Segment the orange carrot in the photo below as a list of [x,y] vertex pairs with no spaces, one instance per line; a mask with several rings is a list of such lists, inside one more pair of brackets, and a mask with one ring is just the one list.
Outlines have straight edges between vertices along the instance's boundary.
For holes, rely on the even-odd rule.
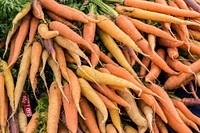
[[164,112],[167,112],[171,114],[176,121],[180,123],[182,122],[178,114],[174,105],[166,92],[167,91],[163,91],[165,90],[159,86],[155,84],[149,84],[148,87],[150,89],[155,93],[164,99],[164,100],[157,99],[159,100],[159,101],[163,106],[166,111]]
[[66,62],[72,63],[76,63],[75,62],[72,56],[65,50],[64,49],[65,59],[66,57]]
[[146,10],[151,11],[162,13],[168,14],[176,16],[191,17],[198,17],[200,16],[197,12],[188,10],[179,9],[171,7],[166,5],[160,4],[153,2],[147,1],[133,0],[135,1],[129,0],[125,0],[124,3],[127,6],[129,6],[142,9]]
[[200,132],[199,128],[198,127],[194,122],[189,119],[178,109],[177,108],[177,113],[178,111],[179,115],[183,121],[187,126],[191,127],[197,131],[198,132]]
[[61,93],[58,85],[56,81],[53,81],[51,84],[50,88],[49,89],[49,101],[48,112],[47,117],[48,115],[47,124],[47,132],[49,133],[53,133],[57,132],[58,128],[58,125],[60,113],[62,102],[61,97],[62,99],[62,95]]
[[179,57],[179,53],[177,48],[176,47],[172,48],[169,48],[168,46],[167,51],[168,57],[172,59],[173,60],[178,58]]
[[158,128],[160,133],[168,133],[168,130],[165,124],[157,114],[155,117],[155,122]]
[[104,95],[111,100],[114,101],[120,105],[122,105],[124,107],[130,108],[130,105],[123,99],[109,88],[105,85],[104,84],[100,84],[100,86],[99,86],[94,83],[90,83],[93,88],[97,90],[102,94]]
[[100,133],[99,129],[97,125],[97,123],[93,114],[92,110],[89,105],[88,100],[87,102],[86,98],[82,97],[80,101],[80,105],[83,115],[86,119],[84,121],[87,126],[88,129],[90,133]]
[[88,42],[82,38],[82,37],[72,30],[67,26],[63,24],[60,22],[56,21],[52,21],[49,26],[50,26],[50,29],[54,30],[58,30],[60,35],[78,44],[83,46],[84,48],[88,49],[92,52],[94,52],[92,48]]
[[34,95],[37,100],[36,91],[37,84],[36,75],[37,73],[39,68],[40,62],[42,51],[42,46],[39,42],[35,41],[33,44],[32,48],[31,59],[30,73],[29,77],[30,79],[31,85],[33,92]]
[[[142,61],[142,62],[146,67],[147,69],[151,61],[148,57],[143,56]],[[142,65],[140,68],[140,70],[139,75],[143,77],[146,75],[147,71]]]
[[[152,34],[159,37],[169,40],[176,42],[179,41],[177,40],[169,34],[166,32],[152,25],[148,24],[145,23],[139,20],[128,17],[127,17],[138,30],[141,31],[151,34]],[[135,0],[137,1],[139,0]]]
[[100,50],[100,55],[99,56],[100,60],[104,62],[105,63],[114,64],[112,65],[117,65],[112,59],[101,51]]
[[112,124],[107,124],[106,127],[106,132],[109,133],[117,133],[117,131],[114,125]]
[[171,98],[172,101],[175,107],[181,111],[187,118],[191,120],[195,123],[199,125],[200,125],[200,118],[192,113],[186,106],[187,105],[185,105],[180,101],[173,98]]
[[65,58],[63,49],[55,43],[54,42],[54,46],[56,54],[56,58],[58,62],[59,68],[60,66],[61,73],[65,80],[69,82],[70,85],[69,76],[66,70],[67,65],[66,64],[66,59]]
[[38,122],[37,118],[38,119],[40,115],[38,112],[35,112],[32,116],[26,127],[26,133],[32,133],[36,128]]
[[168,125],[175,131],[179,133],[183,133],[181,132],[188,133],[192,133],[191,129],[186,125],[185,124],[181,119],[182,122],[179,122],[175,119],[176,118],[171,116],[172,114],[166,110],[166,108],[162,105],[161,104],[162,109],[164,112],[166,116],[168,121]]
[[[122,15],[119,15],[117,19],[116,20],[117,25],[128,35],[132,38],[134,42],[135,41],[139,48],[140,47],[142,49],[145,54],[149,55],[149,57],[151,60],[152,61],[163,70],[168,73],[172,74],[176,74],[177,73],[173,71],[159,55],[152,51],[148,43],[148,42],[135,27],[130,21],[131,20],[128,20],[126,16]],[[127,27],[128,24],[128,29]]]
[[156,12],[149,11],[137,8],[129,7],[125,6],[117,5],[115,9],[116,9],[116,11],[120,14],[126,15],[132,17],[146,19],[150,20],[154,20],[163,22],[167,22],[179,24],[192,25],[200,25],[198,24],[190,21],[178,19],[179,18],[168,15]]
[[33,0],[32,7],[32,12],[34,16],[38,19],[40,19],[44,21],[44,13],[42,9],[42,7],[39,1],[40,0]]
[[18,34],[16,38],[17,41],[14,43],[16,43],[14,48],[14,52],[13,53],[11,62],[8,64],[8,67],[10,67],[14,65],[18,58],[18,57],[20,54],[22,46],[28,33],[30,20],[31,20],[31,15],[29,14],[27,14],[23,19],[20,27],[19,30]]
[[172,40],[167,40],[163,38],[158,38],[157,41],[159,44],[159,45],[167,47],[174,47],[172,48],[177,47],[183,45],[183,43],[171,41]]
[[65,5],[60,4],[57,2],[53,0],[40,0],[41,3],[43,7],[57,14],[58,14],[58,15],[70,20],[74,20],[86,23],[89,21],[87,19],[83,17],[84,16],[74,11],[70,10],[68,10],[70,9],[64,6]]
[[58,21],[70,27],[71,28],[77,29],[79,28],[64,18],[59,16],[56,14],[50,11],[47,11],[47,15],[55,21]]
[[158,125],[157,125],[155,121],[157,120],[154,119],[152,124],[153,130],[154,133],[159,133]]
[[188,6],[187,5],[184,1],[180,0],[174,0],[174,1],[179,7],[179,8],[187,10],[189,10]]
[[132,66],[131,64],[132,60],[132,59],[129,54],[128,51],[128,50],[125,46],[127,45],[123,45],[121,49],[121,51],[123,54],[127,62]]
[[[115,23],[111,21],[108,17],[102,15],[98,15],[100,16],[97,16],[97,20],[101,20],[101,21],[97,23],[97,26],[102,30],[108,34],[115,39],[129,46],[137,52],[143,54],[144,56],[144,53],[142,51],[135,43],[131,38],[120,29],[116,26],[118,25],[115,25]],[[116,32],[113,32],[114,31]]]
[[79,104],[81,96],[81,88],[79,83],[78,78],[74,72],[70,69],[66,67],[66,70],[69,76],[70,86],[71,91],[73,99],[74,99],[75,105],[77,110],[82,118],[84,118],[81,112],[81,110]]
[[50,31],[47,25],[43,23],[39,24],[38,28],[38,32],[41,37],[45,39],[48,39],[53,38],[59,35],[59,32],[56,30]]
[[32,17],[30,24],[30,27],[29,38],[28,42],[27,47],[29,46],[33,43],[35,35],[36,35],[37,28],[39,23],[39,21],[36,17]]
[[[152,82],[158,78],[161,72],[161,68],[159,68],[156,64],[152,62],[151,65],[151,67],[148,74],[145,76],[145,81],[148,82]],[[161,48],[156,51],[159,56],[164,60],[165,60],[165,51]]]
[[[78,127],[78,114],[77,112],[75,103],[73,98],[71,89],[70,88],[69,84],[66,84],[62,87],[64,87],[63,89],[66,96],[68,98],[69,102],[63,97],[62,98],[64,108],[66,121],[67,128],[73,133],[77,133]],[[73,89],[75,89],[74,87]]]

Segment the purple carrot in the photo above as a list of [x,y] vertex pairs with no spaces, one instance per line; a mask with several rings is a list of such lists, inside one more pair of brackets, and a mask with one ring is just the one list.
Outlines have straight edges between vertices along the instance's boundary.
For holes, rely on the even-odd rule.
[[200,5],[198,3],[197,4],[195,0],[184,0],[187,5],[196,11],[200,13]]
[[19,133],[19,129],[18,120],[18,116],[16,112],[13,116],[12,113],[13,113],[11,107],[9,110],[9,116],[11,116],[12,114],[12,116],[9,120],[9,127],[10,133]]
[[56,54],[55,50],[53,46],[53,42],[54,43],[52,39],[44,39],[43,38],[42,43],[45,48],[50,54],[55,62],[57,62],[56,59]]
[[182,98],[181,101],[187,106],[199,106],[200,104],[200,99],[188,98],[184,97],[186,98]]

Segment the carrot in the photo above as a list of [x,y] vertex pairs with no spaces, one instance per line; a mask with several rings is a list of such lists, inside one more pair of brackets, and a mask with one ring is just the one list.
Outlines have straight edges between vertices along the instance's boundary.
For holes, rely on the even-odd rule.
[[59,68],[60,66],[61,73],[65,80],[69,82],[70,85],[69,76],[66,70],[67,64],[66,66],[66,61],[63,49],[55,43],[54,42],[54,46],[56,54],[56,58],[58,62]]
[[[111,119],[112,122],[116,129],[117,129],[118,133],[123,133],[123,129],[121,123],[122,125],[122,120],[121,122],[119,111],[115,109],[108,109]],[[117,103],[115,102],[112,103],[117,107]]]
[[5,133],[7,123],[8,111],[8,102],[6,92],[4,85],[5,81],[3,74],[4,73],[0,73],[0,84],[1,82],[0,89],[0,94],[2,94],[0,100],[1,109],[0,110],[0,124],[2,133]]
[[[190,92],[191,92],[194,98],[194,99],[199,99],[199,98],[196,92],[193,82],[191,81],[188,83],[188,88]],[[197,81],[197,82],[199,82]],[[198,83],[197,84],[198,84]]]
[[[10,118],[8,121],[9,128],[10,132],[15,133],[19,133],[19,129],[18,118],[18,113],[16,113],[11,117]],[[9,116],[12,115],[12,111],[9,107]]]
[[38,19],[40,19],[44,21],[45,21],[44,16],[44,12],[43,12],[41,4],[40,5],[39,0],[33,0],[32,7],[32,12],[34,16]]
[[[152,25],[148,24],[147,24],[139,20],[133,18],[127,17],[137,29],[146,33],[155,35],[156,36],[160,37],[164,39],[169,40],[176,42],[178,42],[178,40],[177,40],[169,34],[166,32]],[[137,1],[139,0],[135,0]]]
[[[73,133],[76,133],[78,129],[78,114],[77,112],[75,103],[72,95],[72,91],[70,90],[72,90],[69,85],[70,84],[65,84],[63,89],[65,94],[67,97],[69,101],[69,103],[63,96],[62,99],[64,108],[66,121],[67,128]],[[73,89],[75,89],[74,87]]]
[[56,62],[52,59],[54,58],[49,57],[47,61],[49,66],[50,66],[54,74],[55,78],[55,80],[61,92],[62,96],[64,96],[68,102],[68,99],[64,93],[62,87],[63,89],[62,81],[60,80],[62,80],[60,68],[59,67],[57,63],[56,65]]
[[78,29],[78,27],[73,24],[65,19],[66,18],[61,17],[54,13],[50,11],[47,11],[47,15],[55,21],[58,21],[70,27],[71,28]]
[[182,46],[180,45],[184,45],[182,44],[184,43],[176,42],[162,38],[157,38],[157,43],[158,41],[159,45],[167,47],[171,47],[169,48],[173,47],[171,48]]
[[185,0],[174,0],[174,1],[178,6],[179,8],[187,10],[190,10],[187,5],[184,1]]
[[65,50],[64,49],[65,59],[66,57],[66,62],[72,63],[76,63],[75,62],[71,55]]
[[142,62],[145,66],[145,67],[142,66],[140,67],[139,76],[144,77],[146,75],[147,71],[145,68],[146,67],[147,69],[151,61],[148,57],[143,56],[142,59],[141,63]]
[[[193,74],[189,73],[191,74],[187,73],[180,73],[179,75],[175,76],[171,76],[165,81],[164,85],[166,90],[176,89],[176,88],[180,86],[180,84],[186,83],[190,81],[192,78]],[[190,65],[189,66],[193,72],[194,73],[198,72],[199,71],[200,71],[198,67],[197,68],[198,64],[199,66],[200,60],[197,60],[197,61],[193,63]],[[175,81],[177,82],[174,82]]]
[[[85,122],[84,122],[83,118],[79,116],[79,123],[81,130],[81,132],[89,133],[88,129]],[[91,113],[90,112],[90,114],[91,114]]]
[[157,125],[155,121],[157,120],[154,119],[152,124],[153,130],[154,133],[159,133],[158,125]]
[[198,132],[200,132],[198,127],[194,122],[189,119],[178,109],[177,108],[177,113],[178,111],[179,115],[183,121],[187,126],[191,127],[197,131]]
[[18,115],[19,131],[21,132],[24,133],[26,132],[26,127],[28,122],[26,114],[23,112],[23,110],[19,112]]
[[154,49],[155,51],[156,45],[156,36],[152,34],[148,34],[148,38],[147,36],[149,44],[153,52]]
[[[156,96],[156,95],[142,84],[135,79],[127,70],[122,67],[118,66],[115,66],[111,64],[105,64],[105,66],[111,73],[112,74],[116,76],[126,80],[134,84],[141,89],[143,93],[148,94],[155,96]],[[133,89],[133,91],[137,94],[139,93]]]
[[194,10],[200,13],[200,5],[194,0],[189,0],[191,1],[187,0],[184,0],[185,3]]
[[30,27],[29,38],[28,42],[27,47],[29,46],[33,43],[35,35],[36,35],[37,28],[39,23],[39,21],[36,17],[32,17],[30,24]]
[[88,62],[90,62],[88,58],[85,54],[78,46],[79,45],[70,40],[66,38],[61,36],[58,36],[53,39],[57,42],[58,45],[66,49],[67,50],[72,52],[78,55],[83,58]]
[[152,113],[154,113],[152,108],[146,104],[143,100],[139,100],[138,102],[138,106],[141,111],[142,111],[145,116],[148,123],[149,130],[152,131],[152,123],[153,119],[154,115],[153,117],[154,114]]
[[28,2],[26,6],[19,12],[18,13],[12,21],[13,29],[21,19],[26,16],[31,9],[31,4],[33,3],[29,2]]
[[24,86],[28,73],[31,62],[31,56],[32,46],[29,46],[24,52],[20,63],[19,70],[16,83],[15,87],[14,91],[15,90],[14,95],[14,99],[15,105],[14,103],[15,107],[14,112],[18,111],[17,110],[20,99]]
[[126,15],[132,17],[146,19],[151,20],[155,20],[163,22],[167,22],[179,24],[192,25],[197,25],[199,24],[190,21],[178,19],[178,18],[164,14],[150,11],[145,10],[137,8],[129,7],[118,5],[117,5],[115,9],[116,9],[116,11],[120,14]]
[[[100,16],[97,16],[97,20],[99,20],[101,21],[97,23],[97,26],[102,30],[108,34],[115,39],[129,46],[137,52],[142,54],[145,55],[141,49],[137,46],[133,40],[120,29],[116,26],[114,22],[113,22],[107,17],[102,15],[98,15]],[[113,32],[114,31],[116,32]]]
[[168,133],[168,130],[165,124],[157,114],[155,117],[155,122],[160,132],[161,133]]
[[173,98],[171,98],[172,101],[175,107],[181,111],[187,118],[191,120],[195,123],[199,125],[200,125],[200,118],[192,113],[186,106],[187,105],[185,105],[180,101]]
[[[161,72],[161,68],[159,68],[156,64],[152,62],[151,65],[151,67],[148,74],[145,76],[145,81],[148,82],[152,82],[158,78]],[[160,48],[156,51],[159,56],[164,60],[165,60],[165,53],[164,49]]]
[[61,123],[59,123],[58,129],[58,133],[69,133],[68,129]]
[[188,126],[186,125],[185,124],[181,119],[182,122],[178,122],[175,118],[171,116],[172,114],[165,109],[163,105],[161,105],[162,108],[166,116],[168,121],[168,125],[175,131],[179,133],[183,133],[181,132],[188,133],[192,133],[192,132]]
[[145,10],[156,12],[167,14],[169,14],[175,16],[190,17],[199,17],[199,14],[197,12],[188,10],[179,9],[171,7],[166,5],[160,4],[154,2],[146,1],[143,2],[139,0],[131,1],[133,0],[125,0],[124,2],[125,6],[130,6],[135,8],[139,8]]
[[122,98],[114,92],[104,84],[100,84],[98,87],[98,85],[94,83],[90,83],[91,86],[96,90],[105,96],[109,99],[115,102],[124,107],[130,108],[130,105]]
[[159,86],[155,84],[150,84],[149,83],[148,88],[158,95],[164,99],[164,100],[157,99],[159,100],[159,101],[163,106],[163,107],[166,111],[163,112],[167,112],[171,114],[176,121],[180,123],[182,122],[178,114],[174,105],[168,95],[164,89]]
[[43,72],[44,74],[44,71],[48,57],[49,57],[49,54],[47,50],[45,48],[42,52],[41,58],[42,62],[42,68],[40,72],[40,74],[41,76]]
[[172,68],[175,70],[176,70],[180,72],[190,73],[194,73],[193,72],[189,66],[185,65],[176,59],[174,60],[170,59],[172,58],[167,57],[166,60],[167,64]]
[[5,50],[3,55],[3,59],[4,58],[7,52],[9,45],[10,42],[12,38],[15,38],[13,37],[15,33],[16,33],[19,28],[20,24],[16,24],[16,26],[15,26],[8,31],[7,37],[5,43]]
[[118,108],[114,105],[112,101],[102,94],[100,92],[96,91],[96,92],[103,102],[108,109],[119,110],[119,108]]
[[138,131],[136,129],[129,125],[127,125],[124,127],[125,133],[138,133]]
[[39,68],[40,60],[42,52],[42,45],[38,42],[36,41],[33,43],[31,55],[31,60],[30,73],[29,77],[30,79],[31,85],[33,92],[34,95],[37,100],[36,91],[37,84],[36,75],[37,73]]
[[50,11],[54,12],[54,13],[58,14],[58,15],[70,20],[74,20],[79,21],[85,23],[89,22],[88,21],[85,17],[84,19],[84,16],[76,12],[71,10],[65,6],[53,0],[40,0],[41,3],[43,7]]
[[172,59],[173,60],[178,58],[179,57],[179,53],[177,48],[175,47],[173,48],[167,48],[167,51],[168,57]]
[[[126,16],[122,15],[119,15],[117,19],[116,20],[117,25],[128,35],[129,35],[132,40],[133,38],[133,42],[134,40],[138,46],[139,47],[142,49],[145,54],[150,55],[148,56],[151,60],[152,61],[163,70],[168,73],[172,74],[176,74],[177,73],[173,71],[160,56],[151,50],[151,49],[148,42],[135,27]],[[127,27],[128,24],[128,29]],[[159,63],[158,61],[159,59]]]
[[56,21],[52,21],[49,26],[51,30],[52,29],[53,30],[57,30],[61,36],[62,36],[78,44],[83,46],[84,48],[88,49],[92,52],[94,52],[92,48],[88,42],[82,38],[82,37],[72,30],[67,26],[63,24],[60,22]]
[[26,127],[26,133],[32,133],[36,128],[36,126],[38,122],[37,118],[38,119],[40,115],[39,112],[35,112],[32,116]]
[[51,85],[49,89],[49,101],[48,112],[47,117],[48,115],[47,124],[47,132],[49,133],[53,133],[57,132],[58,128],[58,125],[60,113],[62,102],[62,95],[58,85],[56,81],[53,81],[51,84]]
[[[80,105],[83,115],[86,119],[84,121],[90,133],[100,133],[99,129],[97,125],[97,123],[93,114],[92,110],[89,105],[88,100],[87,102],[86,98],[82,97],[80,101]],[[105,118],[103,118],[103,120],[101,122],[105,120]]]
[[101,123],[105,123],[108,118],[108,114],[107,109],[105,105],[98,95],[96,93],[94,90],[86,80],[82,78],[80,78],[78,79],[81,87],[81,91],[82,95],[86,97],[98,110],[99,108],[99,110],[102,114],[104,119],[103,119]]
[[28,33],[29,25],[31,19],[31,15],[29,14],[27,14],[23,19],[21,24],[19,30],[18,34],[16,38],[17,41],[15,41],[16,44],[15,45],[13,54],[11,62],[8,64],[8,67],[10,67],[14,65],[18,58],[18,57],[20,54],[22,46]]
[[200,32],[198,31],[189,29],[189,33],[193,39],[198,40],[200,40],[199,33],[200,35]]
[[100,60],[104,62],[105,63],[114,64],[112,65],[117,65],[112,59],[101,51],[100,50],[100,55],[99,56]]
[[122,47],[121,45],[121,51],[123,54],[126,60],[129,64],[131,67],[132,65],[133,59],[131,58],[128,52],[128,50],[125,46],[127,45],[123,45]]
[[96,111],[96,115],[99,129],[101,133],[106,133],[106,123],[101,123],[102,119],[103,121],[103,116],[99,110],[98,109],[94,110]]
[[106,132],[109,133],[117,133],[117,131],[113,124],[107,124],[106,127]]
[[59,32],[56,30],[52,30],[54,31],[49,30],[48,26],[46,24],[42,23],[38,25],[38,32],[41,37],[45,39],[48,39],[53,38],[59,35]]
[[53,45],[54,41],[53,43],[53,39],[43,39],[42,42],[43,45],[48,52],[56,63],[57,63],[56,58],[56,53],[54,48]]
[[[15,107],[14,106],[14,81],[11,71],[11,69],[9,68],[5,70],[3,73],[5,85],[6,90],[8,98],[9,98],[10,106],[12,110],[13,111]],[[4,71],[5,68],[7,68],[8,65],[6,61],[2,60],[0,60],[0,65]]]
[[128,102],[131,107],[132,108],[125,108],[125,109],[127,112],[129,116],[134,123],[136,123],[137,126],[146,127],[148,126],[146,118],[145,118],[139,110],[138,106],[137,106],[136,102],[133,97],[132,97],[126,92],[118,92],[119,95],[127,102]]
[[[141,89],[132,83],[124,79],[114,76],[115,75],[100,72],[89,67],[84,65],[81,66],[81,68],[86,72],[84,73],[79,67],[76,72],[77,72],[78,76],[82,77],[88,80],[93,82],[95,81],[100,84],[112,85],[124,87],[131,88],[137,92],[141,93]],[[89,75],[86,75],[87,74]]]
[[101,40],[110,53],[112,54],[119,64],[129,71],[132,75],[138,79],[139,79],[139,78],[134,70],[130,65],[126,59],[122,52],[115,42],[114,40],[110,35],[103,31],[99,29],[98,30],[98,36],[99,34]]
[[199,46],[191,44],[185,45],[187,44],[184,44],[178,47],[183,50],[188,51],[188,48],[192,54],[199,54],[200,53],[200,49]]
[[91,53],[91,63],[93,67],[96,67],[99,62],[102,66],[102,63],[99,58],[100,58],[100,55],[101,51],[98,45],[97,45],[93,43],[91,45],[93,50],[95,51]]

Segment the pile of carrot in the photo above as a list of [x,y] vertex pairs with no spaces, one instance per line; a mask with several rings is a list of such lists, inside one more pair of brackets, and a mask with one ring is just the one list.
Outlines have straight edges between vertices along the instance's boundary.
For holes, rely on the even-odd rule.
[[[170,127],[174,132],[185,133],[200,132],[200,118],[191,111],[189,107],[200,105],[200,101],[197,92],[200,86],[200,12],[199,0],[156,0],[152,1],[144,0],[103,0],[96,0],[82,1],[78,4],[84,6],[84,8],[76,8],[61,1],[57,0],[34,0],[21,10],[12,21],[13,25],[9,31],[6,40],[1,42],[0,77],[0,132],[5,133],[37,133],[41,132],[56,133],[78,133],[143,133],[147,132],[162,133],[168,133]],[[184,91],[188,96],[181,96],[180,91]],[[24,105],[25,100],[28,105]]]

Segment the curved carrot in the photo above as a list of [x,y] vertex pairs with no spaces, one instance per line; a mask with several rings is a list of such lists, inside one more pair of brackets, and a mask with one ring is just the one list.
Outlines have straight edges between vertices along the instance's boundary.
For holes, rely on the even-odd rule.
[[[145,66],[147,69],[151,61],[148,57],[144,57],[143,55],[142,62]],[[147,71],[142,65],[140,68],[140,70],[139,75],[143,77],[146,75]]]
[[38,32],[42,38],[47,39],[53,38],[59,35],[59,32],[56,30],[50,31],[47,25],[42,23],[40,24],[39,24],[38,28]]
[[32,7],[32,12],[34,16],[38,19],[40,19],[44,21],[44,13],[42,9],[42,7],[38,0],[33,0]]

